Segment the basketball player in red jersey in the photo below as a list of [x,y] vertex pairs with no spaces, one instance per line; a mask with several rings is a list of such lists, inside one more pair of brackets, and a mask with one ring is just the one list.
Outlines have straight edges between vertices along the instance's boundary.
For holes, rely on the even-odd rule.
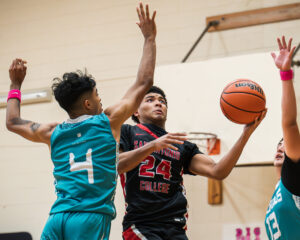
[[126,213],[123,222],[123,239],[128,240],[136,240],[140,239],[155,240],[167,239],[178,240],[182,240],[186,239],[187,202],[184,190],[182,174],[200,175],[215,179],[223,179],[228,176],[238,160],[249,138],[264,118],[266,114],[266,110],[252,123],[245,126],[241,135],[229,152],[216,164],[209,156],[207,156],[201,153],[196,145],[187,141],[182,141],[186,137],[178,133],[168,133],[165,129],[165,125],[167,117],[167,100],[164,92],[160,89],[153,86],[145,96],[137,111],[132,118],[138,124],[134,126],[128,125],[122,125],[120,147],[121,152],[118,167],[118,171],[120,175],[126,203]]

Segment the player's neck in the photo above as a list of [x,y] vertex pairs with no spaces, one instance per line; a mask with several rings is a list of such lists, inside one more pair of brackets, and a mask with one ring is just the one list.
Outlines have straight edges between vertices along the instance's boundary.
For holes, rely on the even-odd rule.
[[278,166],[275,168],[277,179],[279,181],[281,177],[281,169],[283,168]]
[[145,120],[141,120],[140,123],[143,124],[151,124],[156,126],[165,130],[165,121],[159,121]]
[[93,115],[87,112],[82,112],[74,113],[76,112],[71,112],[69,113],[68,114],[70,119],[75,119],[81,116],[86,115]]

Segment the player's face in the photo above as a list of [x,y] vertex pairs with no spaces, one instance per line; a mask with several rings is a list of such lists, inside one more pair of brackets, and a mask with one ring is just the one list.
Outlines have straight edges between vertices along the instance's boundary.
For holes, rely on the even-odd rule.
[[103,111],[102,106],[101,99],[98,93],[98,91],[96,87],[94,87],[91,98],[90,99],[92,107],[93,115],[97,115],[101,113]]
[[138,109],[137,113],[134,114],[139,118],[140,122],[145,123],[154,123],[152,124],[159,123],[163,123],[166,121],[167,115],[167,107],[166,102],[162,96],[160,94],[156,93],[148,93],[144,98]]
[[284,141],[281,141],[281,143],[279,143],[277,147],[277,151],[275,155],[274,162],[274,166],[282,166],[282,165],[284,161]]

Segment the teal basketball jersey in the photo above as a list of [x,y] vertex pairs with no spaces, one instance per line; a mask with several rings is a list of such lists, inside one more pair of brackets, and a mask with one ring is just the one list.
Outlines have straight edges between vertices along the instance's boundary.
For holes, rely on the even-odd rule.
[[84,115],[74,120],[69,120],[57,126],[51,137],[51,156],[54,166],[53,174],[55,179],[55,184],[57,199],[53,205],[50,214],[62,212],[92,212],[106,214],[114,218],[116,215],[114,200],[117,177],[116,165],[118,154],[118,146],[112,134],[109,121],[106,115],[103,113],[99,115],[91,116]]
[[266,231],[269,239],[272,240],[300,240],[300,197],[292,194],[286,189],[281,180],[280,180],[276,187],[275,191],[270,202],[266,215],[265,222]]

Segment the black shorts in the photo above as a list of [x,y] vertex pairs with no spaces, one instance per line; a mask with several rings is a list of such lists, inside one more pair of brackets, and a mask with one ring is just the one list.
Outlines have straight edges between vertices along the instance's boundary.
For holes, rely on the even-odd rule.
[[122,235],[124,240],[188,240],[187,236],[186,235],[186,231],[181,227],[177,225],[172,224],[160,223],[151,224],[147,223],[143,224],[139,223],[140,224],[134,224],[130,227],[125,230]]

